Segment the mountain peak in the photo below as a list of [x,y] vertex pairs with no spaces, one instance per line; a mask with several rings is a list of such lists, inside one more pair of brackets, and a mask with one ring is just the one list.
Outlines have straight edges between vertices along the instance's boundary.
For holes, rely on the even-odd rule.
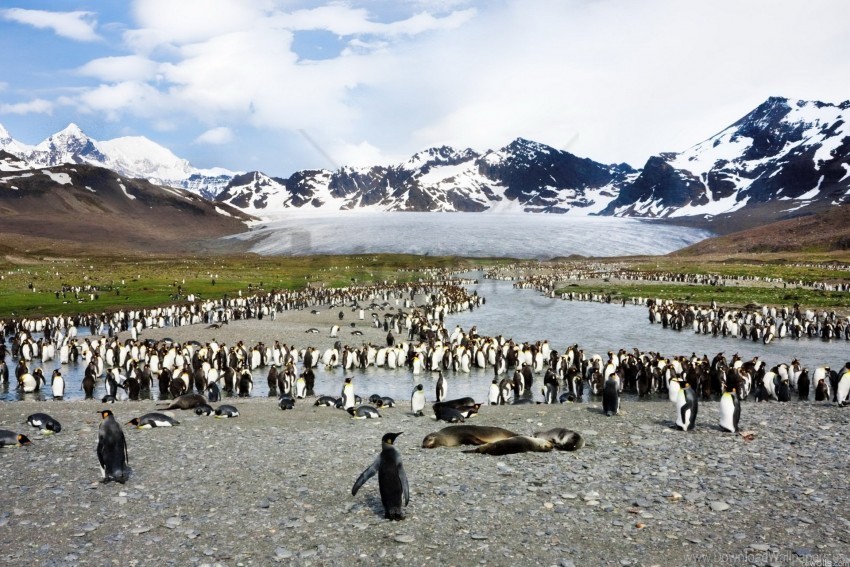
[[86,138],[88,137],[78,125],[72,122],[71,122],[62,130],[53,135],[59,138],[59,136],[79,138]]

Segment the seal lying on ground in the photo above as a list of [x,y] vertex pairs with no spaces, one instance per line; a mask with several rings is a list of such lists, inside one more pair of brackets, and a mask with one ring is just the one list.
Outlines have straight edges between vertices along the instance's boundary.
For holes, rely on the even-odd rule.
[[479,446],[474,449],[464,450],[463,453],[478,453],[498,456],[503,455],[528,452],[550,452],[553,448],[553,442],[536,437],[524,436],[519,435],[513,437],[492,442]]
[[432,433],[423,438],[422,448],[451,447],[463,445],[481,445],[517,436],[514,432],[498,427],[470,425],[456,425],[446,427],[437,432]]
[[551,442],[555,449],[566,451],[575,451],[583,447],[585,443],[584,439],[580,433],[563,428],[553,428],[546,431],[539,431],[534,433],[533,436]]
[[207,399],[203,396],[199,394],[184,394],[174,399],[173,402],[164,410],[172,410],[177,409],[186,410],[195,408],[207,404]]

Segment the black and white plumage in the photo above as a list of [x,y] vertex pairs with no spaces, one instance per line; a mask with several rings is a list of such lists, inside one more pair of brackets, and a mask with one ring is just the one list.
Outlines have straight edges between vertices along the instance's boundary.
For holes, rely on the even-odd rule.
[[27,417],[27,423],[32,426],[39,428],[42,433],[59,433],[62,428],[60,423],[49,415],[45,413],[35,413]]
[[741,408],[737,393],[734,389],[730,392],[726,392],[722,394],[719,406],[719,426],[725,431],[735,433],[739,432],[739,423]]
[[424,416],[424,409],[426,402],[423,384],[417,384],[414,388],[411,397],[411,406],[414,416]]
[[436,401],[440,402],[446,399],[447,393],[447,386],[448,388],[447,379],[443,375],[443,374],[440,370],[436,385]]
[[348,408],[348,412],[353,418],[358,419],[374,419],[381,418],[381,415],[376,408],[366,405],[362,405],[355,408]]
[[26,435],[7,430],[0,430],[0,448],[8,446],[16,446],[31,445],[31,441]]
[[685,386],[679,391],[676,404],[676,427],[684,431],[690,431],[694,430],[698,409],[698,399],[695,391],[689,384],[685,384]]
[[123,431],[115,419],[112,410],[100,410],[102,421],[99,427],[97,453],[103,477],[103,482],[116,481],[123,484],[129,476],[128,465],[129,460],[127,446]]
[[400,454],[394,445],[394,441],[402,432],[398,433],[386,433],[382,439],[382,451],[375,460],[357,479],[352,488],[352,495],[356,495],[361,486],[377,473],[382,503],[385,511],[385,518],[395,520],[403,520],[402,505],[407,506],[409,502],[409,489],[407,476],[403,467]]
[[615,376],[617,375],[613,375],[606,378],[603,388],[603,413],[608,417],[618,415],[620,407],[619,390],[619,383]]
[[133,419],[128,422],[127,425],[132,425],[140,429],[145,428],[143,429],[158,427],[169,427],[178,425],[181,423],[173,418],[165,414],[157,412],[152,412]]
[[231,418],[238,417],[239,413],[238,409],[234,406],[225,404],[218,407],[215,411],[215,416],[222,418]]

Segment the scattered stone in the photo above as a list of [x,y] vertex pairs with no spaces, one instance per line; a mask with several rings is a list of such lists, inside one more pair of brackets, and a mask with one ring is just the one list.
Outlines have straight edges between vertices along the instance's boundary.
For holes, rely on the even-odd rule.
[[[399,543],[413,543],[415,540],[415,536],[408,534],[399,534],[394,537],[395,541]],[[472,537],[475,539],[475,536]]]

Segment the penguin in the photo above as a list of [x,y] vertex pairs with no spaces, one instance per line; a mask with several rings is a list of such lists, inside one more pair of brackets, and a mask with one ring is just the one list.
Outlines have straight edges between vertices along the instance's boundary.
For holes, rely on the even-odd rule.
[[130,420],[126,425],[132,425],[139,429],[147,429],[157,427],[169,427],[179,425],[180,422],[164,414],[156,412],[152,412]]
[[739,422],[741,407],[736,390],[732,388],[731,392],[728,391],[721,395],[719,411],[719,425],[722,430],[734,433],[739,432]]
[[837,393],[837,402],[841,407],[850,404],[850,400],[848,400],[848,396],[850,393],[850,370],[846,366],[840,378],[836,389]]
[[306,398],[307,394],[307,385],[306,380],[303,373],[296,379],[295,386],[295,398],[300,399]]
[[106,394],[108,395],[104,395],[101,399],[101,403],[114,403],[116,402],[116,398],[114,396],[110,395]]
[[331,396],[320,396],[313,405],[315,406],[336,407],[338,399]]
[[214,403],[220,401],[221,397],[220,389],[216,382],[209,382],[206,389],[208,401]]
[[439,402],[443,401],[446,397],[447,393],[447,381],[443,375],[442,371],[440,371],[438,377],[436,384],[436,401]]
[[212,407],[206,404],[195,407],[194,410],[195,414],[200,416],[203,415],[208,416],[214,413],[214,411]]
[[351,377],[346,377],[343,386],[341,394],[342,404],[342,408],[346,410],[355,406],[355,400],[354,387]]
[[411,397],[411,406],[414,416],[420,417],[424,415],[424,409],[426,402],[424,387],[421,383],[414,387]]
[[442,420],[451,423],[464,423],[465,419],[462,413],[457,409],[444,405],[434,404],[433,409],[437,420]]
[[789,383],[787,378],[782,378],[776,388],[776,397],[779,402],[789,402],[791,397]]
[[218,418],[233,418],[239,416],[239,412],[237,408],[231,405],[220,405],[215,411],[215,416]]
[[818,382],[816,386],[815,395],[815,401],[828,401],[828,388],[825,379],[821,378]]
[[546,382],[542,391],[544,398],[544,404],[554,404],[558,402],[558,386],[557,382]]
[[395,402],[393,398],[384,396],[380,397],[374,402],[378,408],[391,408],[395,407]]
[[61,400],[64,398],[65,388],[65,381],[59,369],[58,368],[53,371],[52,375],[51,384],[51,388],[54,400]]
[[678,395],[676,407],[677,411],[676,420],[676,426],[683,431],[693,430],[695,427],[695,423],[698,411],[698,400],[695,391],[687,382],[680,391]]
[[26,421],[30,426],[40,428],[42,434],[59,433],[62,428],[60,423],[46,413],[36,413],[27,417]]
[[488,403],[491,405],[499,405],[500,394],[499,383],[498,379],[494,378],[491,383],[488,393]]
[[378,477],[381,500],[384,507],[386,519],[397,520],[405,519],[402,512],[402,502],[406,507],[409,502],[409,489],[407,477],[403,467],[400,454],[394,446],[395,439],[403,433],[386,433],[382,439],[382,448],[381,452],[374,462],[358,477],[352,488],[352,496],[355,496],[362,485],[377,473]]
[[802,401],[808,401],[810,393],[810,380],[808,371],[805,369],[803,369],[798,377],[797,382],[797,387],[799,399]]
[[611,416],[618,415],[620,403],[619,396],[619,388],[618,381],[613,373],[605,381],[603,389],[603,413],[607,416]]
[[99,412],[102,418],[98,434],[97,454],[103,477],[102,482],[115,481],[124,484],[129,476],[128,465],[129,460],[127,446],[123,431],[115,419],[112,410],[104,409]]
[[282,396],[279,398],[278,407],[282,410],[290,410],[294,409],[295,400],[290,396]]
[[26,435],[17,433],[7,430],[0,430],[0,448],[8,446],[18,446],[31,445],[31,441]]
[[366,405],[362,405],[356,408],[352,407],[347,409],[352,418],[359,419],[377,419],[382,417],[376,408]]

